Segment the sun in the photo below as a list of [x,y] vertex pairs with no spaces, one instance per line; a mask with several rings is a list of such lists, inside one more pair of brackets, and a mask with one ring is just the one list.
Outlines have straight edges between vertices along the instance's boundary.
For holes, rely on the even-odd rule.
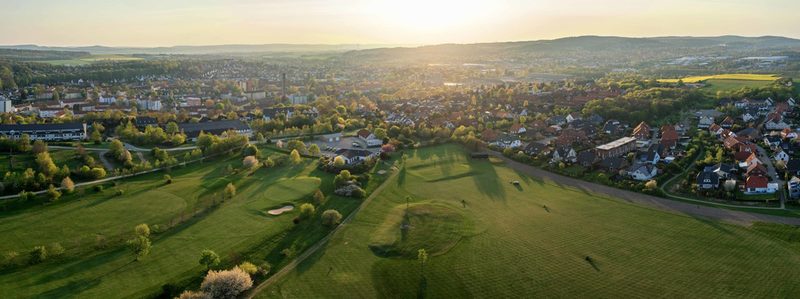
[[493,7],[492,1],[474,0],[415,0],[393,1],[382,0],[370,2],[368,9],[373,16],[386,24],[412,31],[444,31],[468,24],[476,18],[485,16]]

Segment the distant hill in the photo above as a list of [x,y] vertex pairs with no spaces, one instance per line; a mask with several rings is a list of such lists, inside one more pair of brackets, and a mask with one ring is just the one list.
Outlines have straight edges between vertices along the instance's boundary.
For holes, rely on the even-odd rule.
[[86,52],[93,54],[149,54],[153,55],[162,54],[177,54],[190,55],[213,54],[256,53],[268,53],[289,52],[293,53],[312,52],[340,52],[381,47],[386,47],[386,45],[369,45],[347,44],[336,45],[310,44],[264,44],[260,45],[218,45],[196,46],[149,47],[118,47],[96,46],[72,47],[54,47],[34,45],[14,45],[0,46],[0,49],[15,49],[20,50],[51,51]]
[[594,59],[598,58],[609,59],[618,58],[622,60],[641,58],[645,60],[663,56],[728,54],[738,52],[777,51],[800,50],[800,40],[782,37],[767,36],[761,37],[724,36],[714,37],[663,37],[641,38],[598,36],[580,36],[550,40],[465,44],[446,44],[416,47],[380,48],[346,52],[345,59],[394,61],[417,60],[442,61],[464,59],[521,58],[562,58]]

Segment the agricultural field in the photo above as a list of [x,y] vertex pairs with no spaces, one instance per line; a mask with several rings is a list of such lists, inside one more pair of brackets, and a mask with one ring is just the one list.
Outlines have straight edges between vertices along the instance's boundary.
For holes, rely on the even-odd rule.
[[[655,210],[525,176],[505,166],[498,160],[470,160],[460,146],[446,145],[409,152],[404,165],[381,193],[321,249],[280,281],[256,295],[260,298],[399,298],[422,297],[440,298],[593,297],[611,298],[624,297],[798,297],[800,286],[789,281],[800,273],[800,232],[797,228],[777,225],[757,224],[751,227],[737,226]],[[417,249],[425,248],[429,257],[423,269],[417,259]]]
[[679,79],[662,79],[658,80],[659,82],[670,83],[677,83],[680,79],[685,83],[696,83],[704,81],[713,80],[727,80],[750,81],[767,81],[771,82],[781,78],[780,76],[772,74],[717,74],[719,75],[696,76],[692,76]]
[[[315,220],[293,224],[293,219],[299,212],[295,209],[278,216],[268,215],[267,211],[280,206],[295,205],[311,200],[311,195],[318,189],[328,194],[326,202],[317,208],[318,214],[327,209],[338,209],[344,216],[353,211],[361,201],[332,195],[333,175],[317,170],[315,159],[305,159],[302,164],[239,171],[241,156],[234,156],[176,168],[171,171],[172,183],[167,184],[161,172],[140,176],[116,183],[106,183],[104,189],[84,188],[53,203],[5,203],[0,212],[0,253],[16,252],[25,256],[34,246],[60,243],[66,250],[64,255],[37,265],[27,265],[0,272],[0,298],[31,297],[81,297],[88,298],[151,297],[161,294],[165,285],[173,285],[172,289],[195,288],[206,269],[198,263],[201,250],[210,249],[221,255],[225,267],[247,259],[255,263],[266,261],[277,267],[288,261],[280,253],[283,249],[290,248],[300,251],[330,231]],[[133,226],[146,222],[154,233],[151,254],[137,262],[123,243],[133,235]],[[233,183],[237,188],[235,197],[222,201],[223,190],[228,183]],[[263,148],[263,155],[282,155]],[[375,188],[371,182],[367,190]]]
[[85,65],[97,62],[112,62],[131,61],[142,60],[142,58],[124,55],[110,54],[93,54],[95,55],[82,56],[84,57],[69,59],[53,60],[35,61],[37,62],[46,63],[54,65],[69,66],[78,66]]

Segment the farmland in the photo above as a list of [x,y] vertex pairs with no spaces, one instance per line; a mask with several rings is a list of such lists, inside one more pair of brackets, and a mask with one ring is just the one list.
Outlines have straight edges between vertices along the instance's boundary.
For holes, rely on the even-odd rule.
[[749,81],[775,81],[781,77],[773,74],[717,74],[719,75],[696,76],[692,76],[679,79],[660,79],[659,82],[670,83],[675,83],[680,80],[686,83],[698,83],[703,81],[712,80],[726,80]]
[[[281,281],[256,296],[266,298],[316,298],[413,297],[421,295],[434,298],[513,297],[797,297],[800,287],[785,280],[800,274],[800,247],[797,228],[775,225],[758,224],[751,227],[736,226],[646,208],[525,176],[493,160],[469,160],[459,147],[448,145],[409,152],[404,167],[382,192],[322,249]],[[424,277],[415,252],[424,247],[430,256],[424,268]]]
[[80,66],[98,62],[114,62],[135,61],[142,60],[142,58],[124,55],[110,54],[95,54],[77,58],[69,59],[52,60],[36,61],[39,62],[46,63],[54,65],[71,66]]
[[[34,246],[59,242],[67,250],[64,255],[41,264],[23,266],[0,273],[0,297],[37,297],[70,296],[103,298],[116,297],[150,297],[161,293],[163,285],[177,285],[179,289],[192,287],[205,270],[197,261],[202,250],[211,249],[220,254],[224,266],[244,260],[267,261],[277,268],[287,260],[279,252],[287,247],[302,250],[316,239],[326,234],[328,230],[315,220],[293,225],[296,209],[280,216],[268,216],[266,211],[277,206],[307,202],[316,190],[320,189],[327,194],[332,192],[333,175],[316,170],[316,160],[308,159],[300,164],[240,171],[241,156],[234,156],[172,169],[172,183],[167,184],[159,172],[104,185],[105,189],[84,188],[55,202],[42,205],[11,204],[12,209],[0,213],[0,251],[26,253]],[[154,232],[152,253],[140,261],[135,261],[123,244],[132,234],[133,225],[148,223]],[[329,195],[318,211],[335,208],[346,215],[358,205],[359,200]],[[237,188],[236,196],[222,201],[223,188],[232,182]],[[264,148],[262,154],[281,155]]]

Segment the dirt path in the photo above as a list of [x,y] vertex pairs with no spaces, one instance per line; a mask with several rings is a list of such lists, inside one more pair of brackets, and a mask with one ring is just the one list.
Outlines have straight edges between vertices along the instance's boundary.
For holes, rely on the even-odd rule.
[[251,299],[261,291],[265,289],[279,281],[288,274],[292,272],[297,266],[325,245],[337,232],[342,230],[348,223],[352,221],[358,212],[368,205],[374,198],[378,196],[400,171],[395,171],[377,188],[351,213],[334,229],[331,232],[309,248],[300,255],[267,279],[251,290],[246,296],[246,298]]
[[491,152],[492,155],[504,160],[509,167],[522,173],[530,176],[549,179],[558,185],[563,185],[594,193],[606,195],[626,202],[638,204],[694,218],[698,217],[721,221],[734,224],[749,225],[755,222],[767,222],[794,225],[800,226],[800,218],[796,218],[744,212],[712,207],[703,205],[697,205],[615,188],[607,186],[571,178],[536,168],[507,158],[496,152]]

